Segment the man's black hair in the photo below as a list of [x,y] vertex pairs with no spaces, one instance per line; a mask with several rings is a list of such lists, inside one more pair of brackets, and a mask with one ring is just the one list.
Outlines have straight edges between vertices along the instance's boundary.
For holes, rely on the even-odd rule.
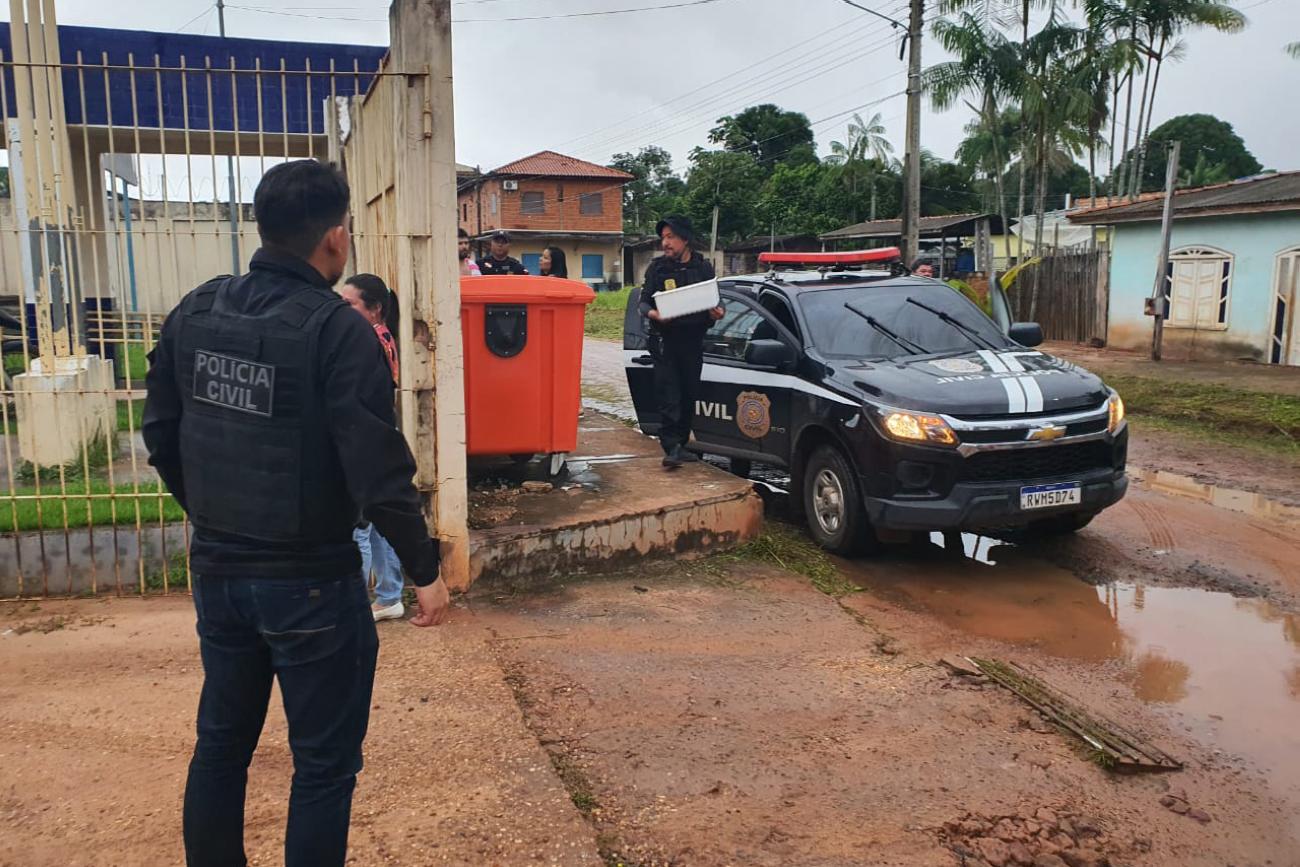
[[458,228],[458,239],[461,238],[469,239],[470,236],[466,229],[462,228]]
[[262,242],[266,246],[280,249],[305,259],[310,257],[330,229],[343,223],[348,210],[350,192],[346,180],[336,167],[311,159],[301,159],[274,166],[264,175],[254,194],[254,212]]

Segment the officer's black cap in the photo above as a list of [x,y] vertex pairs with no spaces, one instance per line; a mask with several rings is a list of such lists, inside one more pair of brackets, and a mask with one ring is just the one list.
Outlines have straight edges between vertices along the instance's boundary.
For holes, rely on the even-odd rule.
[[656,226],[656,235],[661,237],[665,228],[671,228],[674,234],[689,243],[695,240],[695,233],[692,225],[687,217],[676,215],[672,215],[659,220]]
[[491,235],[491,240],[496,241],[500,241],[506,243],[510,243],[510,235],[505,230],[498,230]]

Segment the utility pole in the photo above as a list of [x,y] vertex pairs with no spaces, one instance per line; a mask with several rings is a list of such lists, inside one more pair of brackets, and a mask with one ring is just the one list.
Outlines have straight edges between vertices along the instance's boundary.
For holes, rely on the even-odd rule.
[[910,265],[919,254],[921,146],[920,141],[921,101],[921,43],[924,9],[924,0],[910,0],[910,18],[908,30],[908,48],[907,122],[905,152],[905,180],[903,194],[902,227],[902,238],[904,263]]
[[[919,253],[920,195],[920,156],[921,76],[921,40],[924,22],[924,0],[910,0],[910,20],[908,25],[852,0],[841,0],[846,4],[890,23],[895,29],[906,33],[906,46],[908,54],[907,117],[904,164],[904,185],[902,199],[902,253],[905,263],[910,265]],[[873,208],[874,212],[875,191],[873,178]]]
[[[239,221],[235,187],[235,169],[233,156],[227,154],[229,208],[229,219],[231,235],[232,274],[239,275],[240,269]],[[226,35],[225,20],[224,14],[225,4],[224,0],[216,0],[220,37],[224,39]],[[232,75],[232,88],[237,86]],[[214,201],[216,197],[214,192]]]
[[1163,325],[1167,312],[1165,293],[1172,225],[1173,201],[1180,155],[1180,141],[1173,141],[1170,146],[1167,169],[1165,197],[1162,216],[1160,250],[1152,297],[1152,311],[1154,315],[1153,334],[1151,356],[1153,361],[1160,361],[1162,356]]
[[716,261],[717,237],[719,218],[719,200],[720,194],[721,180],[720,177],[715,189],[715,203],[712,214],[712,225],[710,239],[710,249],[709,262],[716,267]]

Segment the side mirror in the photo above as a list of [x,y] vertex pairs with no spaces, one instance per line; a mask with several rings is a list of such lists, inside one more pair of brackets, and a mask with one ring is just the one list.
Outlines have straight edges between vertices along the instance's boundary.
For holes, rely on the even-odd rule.
[[1029,322],[1021,322],[1011,324],[1008,334],[1011,340],[1023,346],[1030,348],[1040,345],[1043,341],[1042,327],[1037,323]]
[[795,360],[795,353],[792,347],[779,339],[758,339],[750,342],[746,348],[745,357],[746,363],[759,367],[766,367],[779,369],[791,365]]

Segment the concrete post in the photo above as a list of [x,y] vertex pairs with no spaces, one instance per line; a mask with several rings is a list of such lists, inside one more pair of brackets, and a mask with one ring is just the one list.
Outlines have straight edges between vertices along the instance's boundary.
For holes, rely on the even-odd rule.
[[395,0],[390,10],[391,55],[388,70],[404,75],[394,94],[395,177],[398,280],[396,288],[402,307],[402,421],[417,461],[416,485],[426,498],[426,512],[431,528],[443,542],[443,577],[451,587],[463,589],[469,584],[466,447],[457,229],[450,0]]

